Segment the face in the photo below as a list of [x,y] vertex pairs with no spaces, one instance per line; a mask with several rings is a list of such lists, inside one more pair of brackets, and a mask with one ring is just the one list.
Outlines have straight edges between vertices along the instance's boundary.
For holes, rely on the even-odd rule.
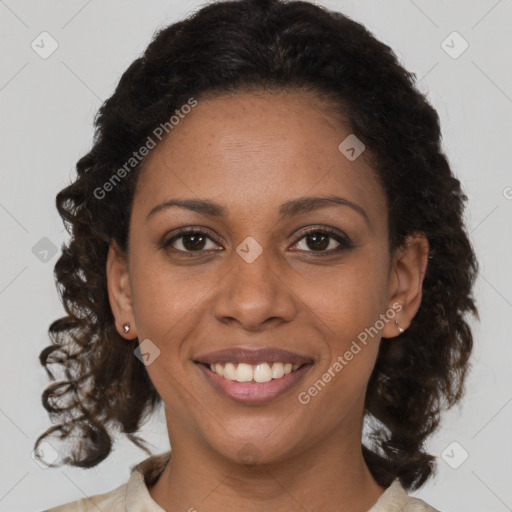
[[[147,370],[164,403],[173,448],[182,442],[201,446],[235,462],[252,450],[261,462],[279,461],[329,438],[360,439],[366,388],[382,338],[398,335],[396,321],[405,329],[417,310],[426,258],[424,244],[413,242],[396,254],[389,253],[386,197],[363,155],[351,161],[337,148],[351,132],[316,97],[300,91],[294,92],[225,95],[212,99],[199,100],[197,105],[148,156],[136,190],[131,216],[127,259],[111,248],[107,262],[111,303],[120,334],[122,323],[129,321],[140,343],[144,342],[149,355]],[[239,382],[220,375],[235,370],[235,378],[269,380],[269,372],[277,376],[268,382]],[[280,377],[282,367],[274,362],[293,363],[293,371]],[[229,369],[223,364],[216,374],[207,368],[215,362],[235,364]],[[255,350],[272,348],[293,353],[263,352],[250,359]],[[213,352],[232,349],[247,349],[214,358]],[[253,364],[236,374],[237,363]],[[180,206],[171,202],[190,201]]]

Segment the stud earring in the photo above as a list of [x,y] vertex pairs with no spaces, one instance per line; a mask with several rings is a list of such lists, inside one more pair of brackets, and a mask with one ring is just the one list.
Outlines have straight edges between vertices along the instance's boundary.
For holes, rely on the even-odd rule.
[[399,326],[398,324],[398,320],[395,320],[395,323],[397,327],[400,334],[404,332],[404,329]]
[[130,330],[130,324],[128,323],[124,323],[123,326],[124,333],[128,333]]

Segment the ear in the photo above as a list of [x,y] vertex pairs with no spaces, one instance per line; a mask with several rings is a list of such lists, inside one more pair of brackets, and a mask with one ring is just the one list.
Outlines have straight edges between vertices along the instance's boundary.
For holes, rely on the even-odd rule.
[[[108,293],[110,305],[115,319],[116,328],[119,334],[127,339],[133,339],[137,336],[130,283],[126,258],[117,244],[113,241],[110,245],[107,257],[106,268]],[[128,323],[130,327],[129,333],[125,333],[123,325]]]
[[393,309],[396,313],[392,321],[388,322],[383,329],[382,336],[386,338],[392,338],[400,335],[399,327],[404,330],[409,327],[421,304],[423,282],[426,271],[428,260],[429,245],[426,236],[422,233],[416,233],[407,237],[404,244],[396,250],[393,258],[389,284],[388,310]]

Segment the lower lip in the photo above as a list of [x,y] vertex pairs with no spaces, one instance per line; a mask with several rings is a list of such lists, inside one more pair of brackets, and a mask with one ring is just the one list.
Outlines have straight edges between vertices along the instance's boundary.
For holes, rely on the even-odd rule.
[[258,383],[254,381],[248,382],[240,382],[227,379],[210,370],[209,367],[202,363],[195,363],[214,387],[233,400],[240,403],[256,405],[264,404],[284,394],[297,384],[311,367],[312,363],[306,364],[294,371],[278,379],[272,379],[271,381],[263,383]]

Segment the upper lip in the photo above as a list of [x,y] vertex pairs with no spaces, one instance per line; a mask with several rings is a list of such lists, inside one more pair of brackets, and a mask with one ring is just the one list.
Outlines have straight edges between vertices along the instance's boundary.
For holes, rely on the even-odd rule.
[[312,359],[293,352],[272,347],[258,349],[234,348],[224,349],[198,356],[194,359],[197,362],[208,364],[234,362],[250,364],[254,364],[264,362],[272,363],[277,362],[289,363],[302,365],[313,361]]

